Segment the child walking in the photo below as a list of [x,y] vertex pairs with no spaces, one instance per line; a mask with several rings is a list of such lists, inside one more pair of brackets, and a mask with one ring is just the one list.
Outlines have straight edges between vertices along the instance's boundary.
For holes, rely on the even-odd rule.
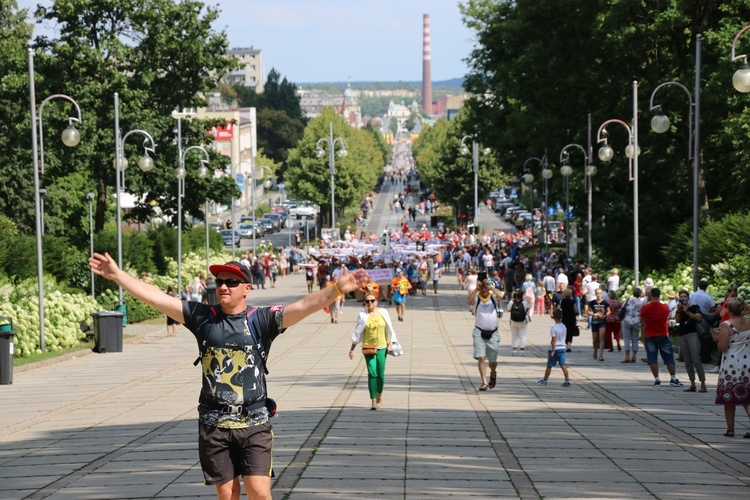
[[566,336],[567,330],[564,324],[562,324],[562,310],[558,308],[553,311],[552,316],[555,322],[550,331],[551,342],[550,343],[551,348],[548,354],[547,366],[545,371],[544,378],[537,381],[538,385],[547,385],[547,381],[551,373],[552,368],[559,363],[564,375],[565,380],[562,386],[567,388],[571,385],[568,372],[566,365]]

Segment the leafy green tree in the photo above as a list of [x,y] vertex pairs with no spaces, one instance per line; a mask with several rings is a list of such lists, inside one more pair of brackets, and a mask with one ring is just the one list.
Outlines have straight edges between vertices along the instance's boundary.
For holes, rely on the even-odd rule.
[[30,120],[27,53],[27,48],[32,35],[32,25],[26,23],[27,10],[19,10],[15,0],[0,0],[0,71],[0,212],[12,220],[20,231],[34,231],[34,215],[33,176],[30,140]]
[[[287,161],[290,149],[295,147],[303,134],[305,126],[301,120],[290,117],[286,111],[268,108],[264,108],[257,111],[258,131],[258,146],[264,150],[270,159],[277,163],[283,164]],[[284,172],[283,165],[279,172],[282,176]]]
[[[320,138],[329,139],[329,124],[333,124],[333,139],[340,137],[346,141],[348,155],[343,158],[336,156],[335,163],[335,204],[338,221],[345,208],[358,204],[374,185],[383,168],[382,155],[371,134],[351,127],[331,108],[324,108],[321,112],[320,116],[309,122],[297,147],[291,151],[289,155],[286,185],[290,194],[301,200],[309,200],[321,206],[323,217],[329,217],[331,192],[329,167],[328,144],[324,145],[325,154],[319,158],[317,154],[316,144]],[[338,142],[336,146],[337,152],[339,147]]]
[[[75,171],[87,178],[86,189],[78,192],[81,204],[85,203],[85,191],[96,191],[96,230],[103,228],[115,181],[114,170],[113,98],[116,92],[120,98],[120,125],[123,133],[135,129],[147,130],[157,142],[155,155],[156,169],[146,174],[132,167],[126,173],[126,190],[135,193],[140,202],[131,215],[141,220],[153,215],[155,206],[166,216],[175,215],[177,183],[173,172],[178,162],[175,140],[175,121],[170,115],[172,110],[204,104],[198,93],[214,88],[216,75],[224,74],[235,62],[225,54],[227,45],[225,33],[215,33],[211,25],[217,19],[218,11],[198,1],[150,0],[131,2],[56,0],[48,10],[41,6],[36,15],[39,22],[55,22],[59,28],[59,39],[41,37],[36,40],[37,60],[37,94],[64,93],[70,95],[79,102],[83,113],[82,140],[78,147],[68,151],[56,148],[45,151],[48,168],[44,177],[45,186],[54,186]],[[197,172],[200,156],[188,154],[186,161],[188,176],[184,206],[186,211],[202,217],[202,204],[206,198],[238,192],[232,179],[198,179]],[[205,122],[183,120],[183,145],[200,144],[207,142],[205,131],[211,125]],[[126,142],[126,154],[132,166],[143,151],[140,136],[135,136]],[[64,114],[56,108],[50,114],[51,125],[47,130],[55,130]],[[70,226],[80,220],[80,215],[72,211],[71,215]],[[224,159],[213,153],[213,161],[223,166]]]
[[380,131],[376,128],[370,123],[363,130],[371,135],[378,149],[382,155],[382,161],[383,165],[387,164],[391,157],[392,146],[387,143],[384,138]]
[[305,122],[305,118],[300,105],[300,100],[296,93],[296,85],[285,78],[281,78],[280,72],[272,68],[265,82],[263,97],[264,107],[284,111],[290,118]]
[[[594,226],[594,247],[608,263],[632,263],[633,233],[633,184],[628,179],[628,167],[623,150],[628,141],[622,126],[609,126],[609,141],[617,154],[610,164],[601,164],[596,157],[596,132],[600,124],[613,117],[630,123],[633,112],[632,92],[634,79],[638,81],[640,166],[639,190],[641,266],[657,268],[666,264],[662,250],[692,216],[692,166],[687,160],[687,99],[678,88],[660,90],[657,101],[672,118],[672,129],[662,137],[649,131],[648,97],[662,82],[677,81],[693,89],[696,36],[703,34],[701,101],[702,170],[705,186],[701,196],[705,216],[718,217],[727,212],[750,207],[739,180],[747,177],[750,160],[747,126],[750,116],[745,97],[734,92],[729,84],[734,67],[727,61],[733,37],[750,17],[750,2],[743,0],[727,4],[706,0],[659,2],[582,0],[572,5],[549,0],[506,2],[470,0],[460,4],[465,23],[475,31],[477,44],[470,56],[465,88],[477,98],[468,103],[477,118],[475,123],[510,174],[519,173],[525,159],[547,151],[554,162],[564,145],[575,143],[587,146],[586,114],[592,113],[594,156],[599,172],[594,179],[594,220],[606,219],[606,226]],[[570,179],[571,202],[576,212],[586,211],[582,157],[572,158],[574,172]],[[562,181],[556,170],[550,184],[551,196],[562,197]]]
[[[481,145],[486,145],[481,134],[476,134],[471,126],[473,122],[469,110],[465,109],[460,111],[458,116],[451,121],[440,119],[435,125],[424,130],[414,145],[413,150],[419,175],[440,201],[447,203],[457,208],[474,205],[474,185],[473,162],[471,151],[471,138],[475,138]],[[493,153],[485,154],[480,151],[477,184],[478,199],[481,200],[493,190],[503,183],[503,173]],[[467,135],[471,137],[465,143],[469,149],[469,154],[461,155],[461,140]]]

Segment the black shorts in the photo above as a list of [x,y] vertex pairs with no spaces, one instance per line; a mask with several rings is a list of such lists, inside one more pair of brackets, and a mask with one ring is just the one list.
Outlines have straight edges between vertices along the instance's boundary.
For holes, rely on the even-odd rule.
[[204,476],[205,484],[209,485],[222,484],[232,480],[238,476],[266,476],[273,477],[272,463],[273,433],[272,426],[270,422],[246,428],[234,429],[226,429],[207,425],[199,422],[199,457]]

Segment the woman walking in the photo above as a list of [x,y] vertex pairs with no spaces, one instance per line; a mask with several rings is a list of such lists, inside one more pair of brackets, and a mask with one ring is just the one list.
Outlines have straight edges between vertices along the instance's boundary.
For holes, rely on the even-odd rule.
[[624,345],[625,356],[621,363],[635,363],[637,358],[639,335],[641,325],[640,314],[640,310],[643,303],[641,299],[642,292],[640,288],[635,288],[631,297],[626,300],[623,306],[625,309],[625,314],[624,318],[621,322],[621,334]]
[[613,338],[617,345],[618,352],[621,351],[621,322],[619,318],[619,313],[623,305],[623,302],[617,299],[617,292],[613,290],[609,290],[607,293],[610,312],[606,319],[606,346],[609,352],[613,352],[614,349]]
[[387,310],[381,310],[377,307],[378,299],[373,293],[367,293],[364,300],[364,311],[359,313],[357,323],[352,338],[352,342],[349,354],[350,359],[353,359],[355,346],[361,342],[368,373],[368,387],[371,400],[371,410],[376,410],[381,406],[385,379],[386,356],[392,349],[392,344],[397,341],[395,332]]
[[700,359],[700,339],[697,330],[697,326],[701,321],[703,317],[698,306],[689,304],[689,292],[686,290],[680,290],[676,307],[675,322],[679,325],[678,330],[680,349],[690,381],[690,385],[684,392],[696,392],[696,386],[695,378],[696,370],[701,384],[700,388],[697,392],[706,392],[706,380],[703,366]]
[[[750,372],[750,318],[743,316],[746,307],[744,299],[737,297],[732,297],[725,303],[730,315],[730,320],[721,323],[718,333],[714,331],[712,335],[720,352],[724,354],[721,364],[717,389],[716,404],[724,405],[724,409],[727,431],[723,434],[728,437],[734,437],[735,415],[737,406],[743,406],[746,412],[750,418],[750,384],[747,377]],[[750,439],[750,431],[742,437]]]
[[605,345],[606,323],[606,317],[610,314],[609,303],[603,299],[603,289],[597,288],[595,292],[595,299],[589,302],[586,308],[587,316],[591,317],[591,327],[593,350],[593,357],[597,360],[597,350],[599,361],[604,361],[603,354]]

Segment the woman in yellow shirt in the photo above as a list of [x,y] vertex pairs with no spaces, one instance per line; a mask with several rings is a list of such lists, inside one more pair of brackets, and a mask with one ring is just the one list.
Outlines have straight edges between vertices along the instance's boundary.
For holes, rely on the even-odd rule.
[[371,293],[365,294],[364,305],[365,310],[359,313],[358,321],[352,336],[352,344],[348,356],[353,359],[355,346],[361,342],[370,346],[374,346],[376,350],[375,354],[364,354],[368,373],[368,385],[371,401],[371,410],[376,410],[380,407],[385,378],[386,354],[392,350],[394,342],[398,341],[387,310],[380,310],[377,306],[377,297]]

